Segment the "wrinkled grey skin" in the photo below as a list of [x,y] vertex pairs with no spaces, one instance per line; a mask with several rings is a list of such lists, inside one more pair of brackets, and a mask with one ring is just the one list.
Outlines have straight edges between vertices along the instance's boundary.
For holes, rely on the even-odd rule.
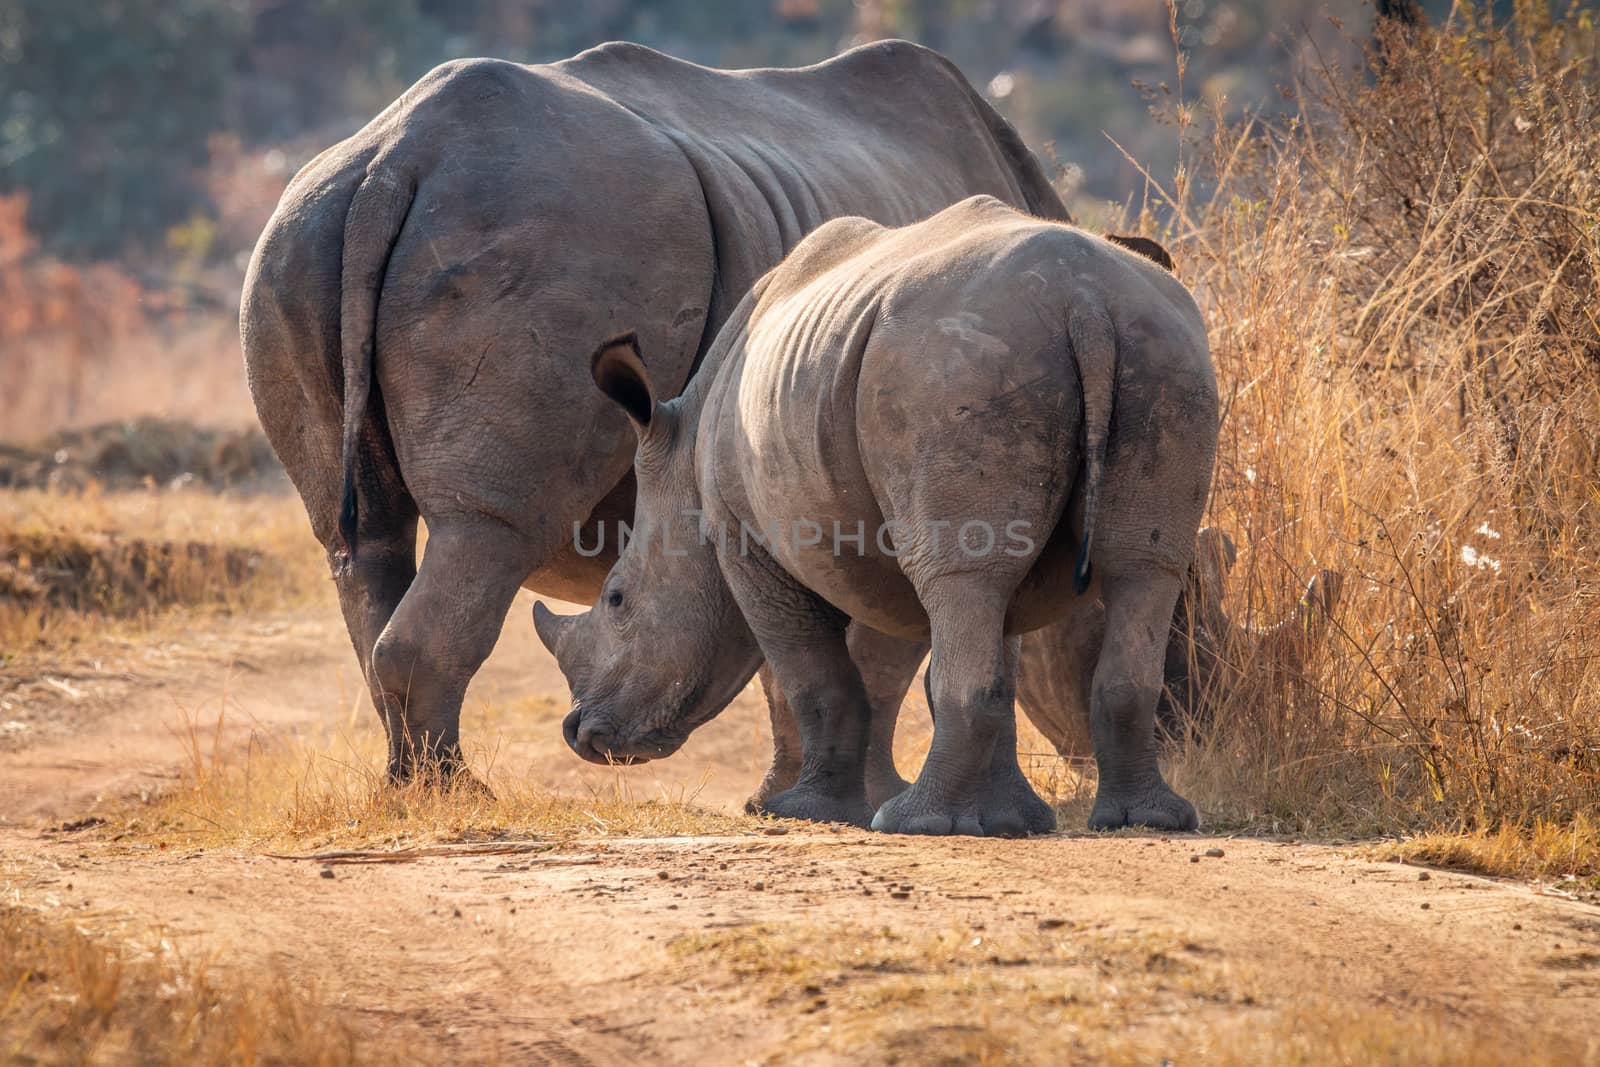
[[[1162,692],[1157,707],[1157,723],[1168,737],[1181,737],[1192,727],[1204,729],[1235,694],[1249,684],[1265,685],[1275,693],[1300,676],[1306,657],[1322,638],[1340,599],[1342,575],[1325,569],[1312,578],[1291,617],[1258,631],[1235,623],[1222,604],[1226,577],[1236,559],[1236,548],[1223,530],[1208,526],[1199,531],[1194,556],[1173,615],[1164,662]],[[1022,636],[1016,691],[1017,706],[1064,758],[1087,757],[1093,753],[1090,738],[1090,683],[1104,638],[1104,605],[1067,598],[1064,618]],[[907,788],[893,761],[893,738],[903,699],[928,650],[926,644],[852,627],[848,639],[869,696],[872,719],[866,765],[866,793],[875,808]],[[768,798],[792,787],[800,779],[801,739],[795,718],[775,686],[767,688],[774,743],[773,761],[746,809],[760,812]],[[871,642],[870,651],[858,650],[863,642]]]
[[[431,72],[356,135],[326,151],[295,177],[257,246],[242,295],[241,328],[250,386],[263,427],[303,499],[316,537],[325,546],[352,642],[389,735],[389,775],[404,780],[420,766],[459,770],[459,707],[468,682],[492,647],[519,586],[573,601],[593,599],[615,556],[582,557],[572,547],[573,528],[631,516],[633,440],[623,416],[594,391],[583,364],[599,338],[632,328],[651,353],[654,381],[664,396],[676,393],[749,286],[820,223],[847,214],[903,225],[980,191],[1042,216],[1065,218],[1064,208],[1017,135],[938,54],[904,42],[878,42],[808,69],[720,72],[685,63],[633,44],[607,44],[555,65],[525,66],[485,59],[451,62]],[[415,566],[418,516],[430,532],[420,567]]]
[[[1216,385],[1202,322],[1190,294],[1162,268],[1099,237],[1024,216],[982,195],[900,230],[848,218],[820,229],[754,289],[729,321],[681,399],[659,403],[632,335],[601,347],[592,366],[597,385],[630,414],[637,431],[638,520],[650,534],[629,543],[589,613],[562,619],[536,607],[536,628],[571,683],[575,706],[564,727],[575,750],[609,758],[663,757],[730,701],[765,657],[799,724],[803,754],[799,782],[767,800],[765,810],[787,816],[866,823],[870,697],[850,654],[846,625],[853,619],[887,636],[932,644],[927,683],[936,736],[918,781],[877,809],[870,825],[891,832],[1011,835],[1054,828],[1054,812],[1035,795],[1016,765],[1013,703],[1019,635],[1053,621],[1069,598],[1104,602],[1104,640],[1092,673],[1089,717],[1101,784],[1089,825],[1193,829],[1197,813],[1161,779],[1154,726],[1169,628],[1211,480],[1218,421]],[[973,553],[938,531],[944,523],[1027,531],[1027,545]],[[740,531],[796,531],[806,521],[826,530],[893,530],[888,550],[871,533],[855,548],[783,533],[759,542]]]

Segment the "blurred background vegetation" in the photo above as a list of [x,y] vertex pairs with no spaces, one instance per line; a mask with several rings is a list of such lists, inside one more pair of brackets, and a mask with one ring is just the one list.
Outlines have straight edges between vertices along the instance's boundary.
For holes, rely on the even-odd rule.
[[[0,6],[0,194],[27,194],[26,222],[39,251],[72,262],[121,258],[146,278],[243,258],[287,178],[318,150],[352,132],[434,65],[455,57],[486,55],[530,62],[553,61],[609,39],[630,39],[697,62],[726,67],[806,64],[868,40],[899,35],[948,53],[1041,152],[1063,166],[1067,189],[1077,201],[1123,201],[1141,189],[1138,172],[1105,137],[1156,169],[1170,163],[1176,139],[1149,119],[1148,103],[1175,80],[1169,11],[1160,0],[75,0],[9,0]],[[1284,106],[1279,91],[1307,58],[1350,59],[1372,16],[1363,0],[1179,0],[1175,29],[1190,58],[1186,90],[1197,102],[1223,101],[1227,112]]]
[[[1480,861],[1484,869],[1600,874],[1600,482],[1600,3],[1594,0],[1425,1],[1419,26],[1375,15],[1359,0],[762,0],[0,0],[0,484],[71,490],[90,480],[228,486],[263,478],[271,457],[248,437],[103,421],[155,413],[240,429],[256,422],[241,370],[236,313],[243,263],[288,179],[307,159],[360,126],[437,62],[478,53],[539,62],[620,37],[714,66],[802,65],[879,36],[908,36],[948,53],[1046,159],[1079,218],[1160,236],[1204,310],[1223,397],[1223,428],[1209,518],[1242,547],[1229,594],[1244,625],[1286,617],[1316,568],[1339,568],[1347,591],[1326,647],[1297,675],[1237,660],[1260,684],[1233,692],[1224,727],[1173,757],[1174,777],[1219,824],[1360,835],[1406,829],[1530,830],[1535,853]],[[65,591],[44,576],[19,617],[35,630]],[[24,451],[2,442],[50,433]]]

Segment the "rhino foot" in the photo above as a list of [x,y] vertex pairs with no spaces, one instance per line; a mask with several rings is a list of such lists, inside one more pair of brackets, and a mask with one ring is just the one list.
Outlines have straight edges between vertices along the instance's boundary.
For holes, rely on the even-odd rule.
[[892,764],[888,766],[875,765],[869,760],[867,771],[866,792],[869,805],[875,810],[896,796],[906,791],[911,785],[900,776]]
[[985,835],[1000,837],[1016,837],[1054,832],[1057,827],[1056,813],[1053,808],[1038,795],[1014,763],[1011,773],[997,775],[992,779],[979,812]]
[[793,788],[800,776],[800,764],[798,759],[785,758],[781,755],[775,755],[774,760],[756,791],[745,801],[744,810],[749,814],[759,814],[766,810],[767,802],[774,797]]
[[1159,779],[1142,787],[1117,790],[1101,786],[1088,822],[1088,828],[1098,830],[1137,826],[1174,831],[1195,831],[1200,826],[1196,808]]
[[457,758],[445,760],[417,761],[406,766],[392,761],[383,785],[389,790],[403,790],[415,785],[423,788],[453,795],[477,797],[489,801],[497,799],[495,793],[489,785],[467,768],[465,762]]
[[873,811],[863,794],[840,797],[798,785],[762,801],[757,810],[761,814],[826,823],[843,823],[866,829],[872,821]]
[[1017,781],[1001,780],[993,783],[973,802],[963,804],[939,799],[932,789],[924,787],[921,780],[880,807],[872,822],[874,831],[903,834],[1017,837],[1052,831],[1056,826],[1055,813],[1019,775]]

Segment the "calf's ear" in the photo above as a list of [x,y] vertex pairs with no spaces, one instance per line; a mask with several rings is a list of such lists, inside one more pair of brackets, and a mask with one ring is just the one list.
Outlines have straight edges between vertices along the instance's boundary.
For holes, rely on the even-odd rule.
[[1161,244],[1149,238],[1135,235],[1108,234],[1106,239],[1151,260],[1169,272],[1174,271],[1174,262],[1171,256]]
[[1192,592],[1198,594],[1207,606],[1219,606],[1225,587],[1226,579],[1236,561],[1237,551],[1231,538],[1217,526],[1206,526],[1197,532],[1195,555],[1190,567],[1188,583]]
[[623,409],[638,432],[642,435],[656,414],[657,403],[648,372],[643,362],[635,333],[630,331],[604,342],[591,357],[591,374],[598,388]]

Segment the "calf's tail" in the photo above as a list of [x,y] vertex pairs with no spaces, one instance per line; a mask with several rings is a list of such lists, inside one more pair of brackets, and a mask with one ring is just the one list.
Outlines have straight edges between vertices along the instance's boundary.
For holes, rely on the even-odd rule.
[[1116,345],[1113,324],[1100,309],[1070,310],[1067,321],[1068,342],[1079,378],[1083,409],[1084,459],[1084,499],[1083,534],[1078,561],[1074,570],[1074,588],[1079,595],[1087,590],[1091,579],[1090,551],[1096,522],[1114,399],[1116,372]]
[[347,555],[353,560],[356,553],[359,509],[356,473],[360,432],[370,398],[375,348],[375,324],[378,302],[390,255],[411,206],[415,191],[415,182],[384,167],[381,158],[369,168],[347,211],[341,273],[340,343],[344,380],[344,415],[342,445],[343,483],[338,525]]

